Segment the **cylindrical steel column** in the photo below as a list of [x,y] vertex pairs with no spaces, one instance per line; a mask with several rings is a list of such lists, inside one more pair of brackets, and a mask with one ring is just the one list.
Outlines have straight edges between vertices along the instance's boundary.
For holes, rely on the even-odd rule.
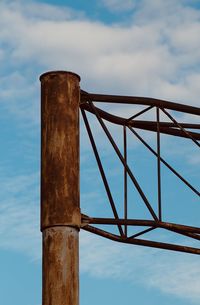
[[80,77],[74,73],[62,71],[53,71],[44,74],[40,77],[41,83],[41,120],[42,128],[41,145],[42,149],[41,160],[41,230],[43,234],[43,278],[42,305],[79,305],[79,231],[81,219],[79,200],[79,106],[80,90],[79,85]]

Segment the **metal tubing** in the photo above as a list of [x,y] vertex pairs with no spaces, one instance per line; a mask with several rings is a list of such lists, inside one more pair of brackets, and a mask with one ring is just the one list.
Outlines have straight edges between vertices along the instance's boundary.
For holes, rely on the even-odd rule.
[[153,98],[145,97],[124,96],[112,95],[108,95],[98,94],[88,93],[84,91],[81,91],[81,97],[82,101],[87,101],[88,99],[97,102],[115,103],[130,104],[136,104],[153,106],[162,107],[169,109],[192,114],[199,115],[200,115],[200,108],[182,104],[170,102]]
[[[130,120],[130,121],[126,118],[118,117],[120,116],[113,115],[95,106],[94,106],[93,110],[88,103],[81,103],[81,108],[95,114],[94,109],[98,112],[101,117],[102,118],[112,123],[120,125],[132,126],[133,127],[150,131],[155,132],[157,132],[157,123],[155,122],[150,121]],[[164,122],[160,122],[160,132],[164,134],[167,134],[176,136],[181,137],[188,138],[188,136],[183,131],[179,129],[175,129],[176,125],[173,123]],[[200,128],[200,124],[181,123],[181,126],[188,128],[198,129]],[[188,132],[194,139],[199,140],[200,140],[200,133],[192,132]]]
[[156,228],[160,228],[172,230],[177,230],[182,232],[195,233],[200,234],[200,229],[199,227],[195,227],[184,225],[159,221],[140,219],[122,219],[102,218],[91,217],[82,214],[82,228],[86,225],[92,224],[113,225],[118,225],[118,224],[130,226],[150,226]]
[[78,245],[79,241],[79,233],[77,229],[72,227],[62,226],[63,227],[58,226],[56,227],[46,228],[43,233],[43,292],[42,299],[43,305],[79,305],[79,255],[78,251],[79,247]]
[[[127,180],[127,171],[125,166],[124,168],[124,218],[127,219],[128,215],[128,197]],[[126,126],[123,126],[123,131],[124,147],[124,159],[126,166],[127,164],[127,139]],[[126,225],[124,226],[125,236],[127,236],[127,227]]]
[[79,83],[80,79],[78,75],[70,72],[60,71],[44,73],[40,78],[41,82],[41,104],[42,141],[41,145],[42,149],[41,162],[41,229],[43,236],[43,305],[79,305],[79,282],[78,278],[79,270],[78,258],[79,254],[78,244],[79,232],[81,217],[79,203],[79,104],[80,94]]
[[84,230],[88,231],[103,237],[116,241],[123,243],[132,244],[149,247],[161,249],[169,250],[187,253],[195,254],[200,255],[200,249],[191,247],[178,245],[160,242],[152,241],[148,240],[138,239],[134,238],[134,239],[123,238],[114,234],[107,232],[98,228],[94,227],[88,225],[88,226],[83,227]]
[[192,232],[187,232],[180,230],[172,228],[168,228],[166,229],[172,232],[174,232],[178,234],[184,235],[184,236],[192,238],[200,241],[200,237],[199,234],[191,233]]
[[161,195],[161,165],[160,148],[160,116],[159,109],[160,108],[156,107],[156,111],[157,125],[157,175],[158,193],[158,208],[159,220],[162,221],[162,212]]

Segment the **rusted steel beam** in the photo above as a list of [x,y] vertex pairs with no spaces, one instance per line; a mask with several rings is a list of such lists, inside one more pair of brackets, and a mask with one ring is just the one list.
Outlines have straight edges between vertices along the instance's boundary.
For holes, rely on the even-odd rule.
[[41,82],[41,118],[42,130],[41,145],[42,149],[41,160],[41,229],[43,236],[43,305],[79,305],[79,278],[78,247],[79,231],[81,220],[79,202],[79,104],[80,94],[79,83],[80,79],[78,75],[70,72],[60,71],[44,73],[40,78]]
[[176,103],[158,99],[146,97],[125,96],[113,95],[108,95],[89,93],[82,90],[81,93],[81,100],[82,102],[90,100],[90,101],[101,102],[111,103],[132,104],[148,105],[151,106],[164,107],[164,108],[177,111],[182,112],[198,115],[200,115],[200,108],[192,106],[180,104],[181,103]]
[[86,225],[92,224],[113,225],[117,225],[138,226],[149,226],[157,228],[170,229],[174,229],[185,232],[196,233],[200,234],[200,228],[191,226],[177,224],[166,222],[150,220],[140,219],[123,219],[103,218],[89,217],[89,216],[82,214],[82,224],[83,228]]
[[88,225],[83,227],[84,230],[98,235],[107,238],[111,240],[116,241],[123,243],[132,244],[149,247],[161,249],[176,251],[200,255],[200,249],[191,247],[178,245],[160,242],[153,241],[135,238],[131,239],[124,237],[119,236],[112,233],[107,232],[101,229]]

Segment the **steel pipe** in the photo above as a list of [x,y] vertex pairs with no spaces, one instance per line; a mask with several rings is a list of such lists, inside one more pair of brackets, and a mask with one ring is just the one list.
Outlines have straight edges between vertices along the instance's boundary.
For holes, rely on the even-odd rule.
[[59,71],[44,73],[40,78],[41,82],[41,122],[42,128],[41,146],[42,150],[41,155],[41,229],[43,236],[43,278],[42,305],[79,305],[79,271],[78,246],[79,230],[81,221],[79,201],[79,100],[80,94],[79,83],[80,79],[78,75],[70,72]]

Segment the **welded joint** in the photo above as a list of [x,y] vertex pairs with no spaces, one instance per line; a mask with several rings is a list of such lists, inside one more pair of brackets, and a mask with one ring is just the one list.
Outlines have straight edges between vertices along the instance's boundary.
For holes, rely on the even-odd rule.
[[82,228],[90,224],[91,222],[91,218],[88,216],[84,214],[81,214],[81,228]]
[[81,97],[79,103],[81,105],[86,104],[91,100],[90,97],[89,93],[88,92],[81,89],[80,96],[81,94]]
[[70,227],[75,228],[79,230],[82,226],[81,214],[80,209],[76,209],[72,215],[70,219],[65,222],[60,223],[62,222],[53,221],[55,222],[50,222],[46,225],[42,225],[41,228],[41,232],[48,228],[59,227]]
[[45,225],[42,229],[41,227],[41,232],[42,232],[47,229],[52,228],[61,227],[65,227],[74,228],[78,230],[79,232],[82,227],[82,224],[78,225],[73,223],[57,223],[52,225],[46,226]]

